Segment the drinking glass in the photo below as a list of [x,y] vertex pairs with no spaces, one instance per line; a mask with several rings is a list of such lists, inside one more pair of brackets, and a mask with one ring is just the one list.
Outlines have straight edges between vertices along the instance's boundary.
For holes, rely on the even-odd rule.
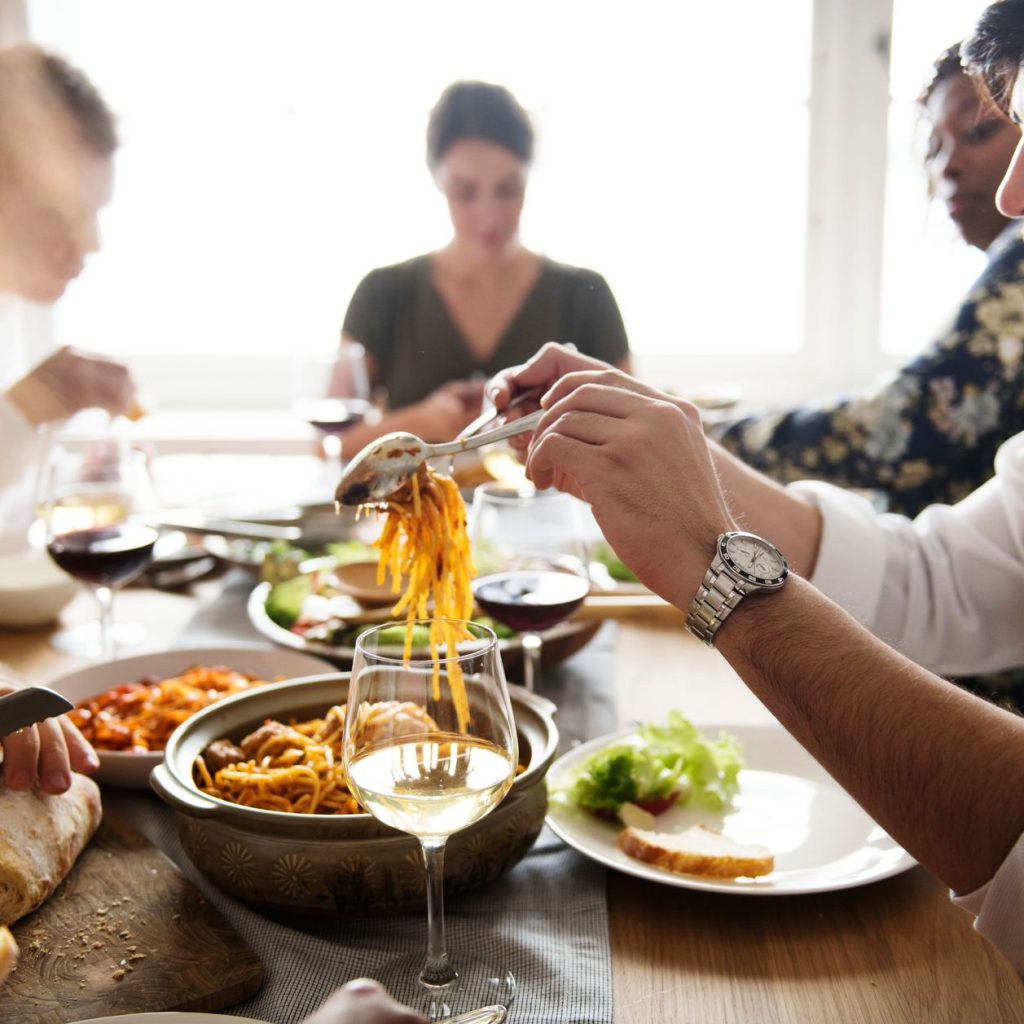
[[343,448],[342,437],[347,430],[369,418],[373,411],[365,349],[357,343],[346,341],[335,351],[328,355],[300,357],[293,365],[292,402],[294,412],[316,429],[322,454],[329,464],[336,464],[341,460]]
[[532,692],[539,678],[542,647],[541,632],[561,623],[581,605],[590,589],[581,505],[574,497],[555,490],[544,490],[504,483],[487,483],[475,489],[468,530],[478,577],[471,583],[476,602],[484,612],[505,625],[520,632],[524,659],[524,685]]
[[56,646],[82,656],[109,660],[115,657],[118,643],[138,642],[137,631],[115,631],[113,619],[113,592],[139,576],[150,562],[159,532],[143,518],[152,509],[153,493],[144,454],[134,449],[126,436],[112,430],[101,435],[54,442],[49,449],[41,480],[39,513],[44,526],[47,551],[57,565],[92,589],[99,606],[98,631],[92,623],[59,633],[52,639]]
[[343,740],[343,756],[349,787],[366,810],[383,823],[419,838],[426,872],[428,937],[425,957],[409,956],[387,966],[380,979],[403,1002],[421,1006],[431,1020],[490,1006],[508,1006],[515,994],[515,981],[508,969],[464,954],[450,959],[445,940],[443,901],[443,863],[446,838],[485,816],[500,802],[514,781],[518,760],[517,734],[495,635],[487,626],[460,620],[436,619],[416,623],[413,628],[442,634],[428,645],[414,646],[408,658],[381,636],[395,622],[367,630],[356,640]]

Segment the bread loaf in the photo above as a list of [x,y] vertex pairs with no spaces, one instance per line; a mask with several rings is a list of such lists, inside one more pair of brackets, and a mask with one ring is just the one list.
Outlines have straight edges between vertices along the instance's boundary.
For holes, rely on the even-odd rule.
[[49,795],[37,790],[12,790],[0,784],[0,925],[9,925],[42,904],[62,881],[97,828],[102,814],[98,787],[91,779],[73,772],[71,787],[61,795]]
[[626,828],[619,834],[618,845],[627,855],[673,872],[719,878],[758,877],[770,873],[774,868],[774,859],[768,848],[754,844],[741,844],[701,824],[679,833],[663,833],[631,827]]

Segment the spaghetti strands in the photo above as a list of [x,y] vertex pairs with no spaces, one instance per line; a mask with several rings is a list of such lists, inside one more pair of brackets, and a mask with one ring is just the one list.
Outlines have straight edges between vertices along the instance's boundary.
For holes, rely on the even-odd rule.
[[[291,813],[333,815],[362,813],[362,809],[348,788],[341,751],[345,714],[344,705],[331,707],[324,718],[286,724],[270,719],[237,746],[226,740],[215,741],[195,760],[193,778],[201,792],[239,805]],[[437,731],[437,725],[421,706],[412,703],[391,701],[366,706],[370,729],[379,728],[383,737]]]
[[[433,698],[440,700],[440,671],[437,661],[442,645],[453,658],[460,642],[473,637],[449,620],[469,620],[474,604],[469,580],[475,575],[467,530],[465,504],[454,480],[425,466],[411,478],[409,486],[387,500],[383,531],[374,546],[379,550],[377,582],[382,584],[390,571],[394,593],[402,593],[392,612],[397,617],[404,616],[407,624],[404,652],[405,661],[411,657],[413,621],[431,618],[429,644],[434,663]],[[464,729],[471,718],[462,673],[457,661],[451,663],[447,676],[460,729]]]
[[267,681],[221,666],[214,667],[192,666],[179,676],[162,679],[150,677],[116,686],[80,704],[67,715],[94,747],[101,750],[142,752],[163,750],[170,735],[176,727],[196,712],[219,699],[265,683]]

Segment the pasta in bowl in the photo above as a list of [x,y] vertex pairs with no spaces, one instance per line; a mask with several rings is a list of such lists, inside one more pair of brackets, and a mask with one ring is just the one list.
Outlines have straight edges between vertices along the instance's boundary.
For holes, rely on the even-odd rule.
[[177,725],[215,700],[253,685],[302,677],[331,669],[330,663],[307,652],[288,651],[269,646],[240,645],[227,647],[175,649],[129,657],[80,668],[50,681],[46,684],[77,705],[71,716],[97,750],[100,766],[94,777],[101,785],[147,790],[151,769],[163,759],[165,743]]
[[[331,739],[340,722],[330,709],[345,703],[348,687],[348,673],[334,673],[257,688],[225,699],[194,716],[171,736],[163,762],[150,777],[153,788],[175,811],[181,844],[197,868],[222,889],[254,905],[272,908],[373,913],[382,910],[418,910],[425,902],[423,875],[416,838],[386,827],[367,813],[318,813],[302,801],[303,787],[297,786],[286,795],[299,811],[241,804],[229,792],[217,793],[197,771],[197,762],[215,741],[226,739],[240,747],[269,720],[288,728],[318,723],[304,731],[307,738]],[[523,769],[501,804],[487,817],[450,838],[445,857],[446,888],[454,894],[493,881],[524,857],[541,831],[547,807],[545,776],[559,744],[550,701],[510,685]],[[257,766],[275,747],[250,748]],[[205,765],[212,782],[218,772]]]

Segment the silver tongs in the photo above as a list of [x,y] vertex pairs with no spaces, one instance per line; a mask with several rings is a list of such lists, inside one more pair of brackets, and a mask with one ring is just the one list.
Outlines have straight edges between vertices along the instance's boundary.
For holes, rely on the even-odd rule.
[[453,456],[465,451],[497,442],[532,430],[543,416],[543,409],[490,430],[477,433],[480,428],[526,400],[537,397],[539,391],[532,389],[519,395],[500,413],[489,412],[471,423],[456,440],[444,443],[430,444],[406,431],[387,434],[368,445],[349,462],[335,492],[336,504],[348,506],[384,503],[390,496],[403,487],[428,459]]

